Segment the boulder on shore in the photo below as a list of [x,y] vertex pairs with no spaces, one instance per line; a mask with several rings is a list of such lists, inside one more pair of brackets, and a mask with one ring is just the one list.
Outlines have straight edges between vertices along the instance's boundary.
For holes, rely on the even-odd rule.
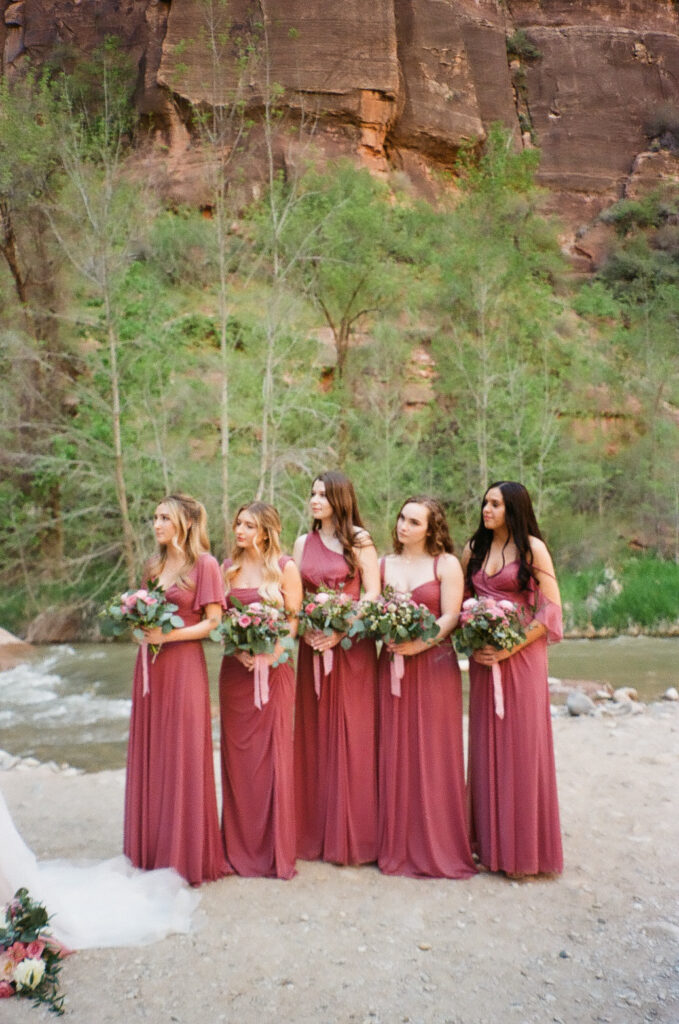
[[12,668],[31,657],[33,650],[32,646],[8,631],[0,627],[0,671],[4,671]]

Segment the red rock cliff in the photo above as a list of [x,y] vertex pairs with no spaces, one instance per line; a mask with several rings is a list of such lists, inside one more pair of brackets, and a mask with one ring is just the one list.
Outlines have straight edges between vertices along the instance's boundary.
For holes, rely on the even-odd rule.
[[[541,180],[554,193],[556,206],[573,226],[591,219],[603,206],[623,194],[648,144],[644,126],[663,104],[679,105],[679,5],[672,0],[371,0],[346,0],[340,5],[321,0],[230,0],[229,13],[240,32],[255,15],[267,23],[271,77],[286,87],[291,103],[302,103],[320,117],[319,137],[331,151],[355,152],[375,167],[401,166],[424,182],[428,164],[451,164],[461,143],[482,138],[488,125],[498,119],[515,131],[517,145],[535,143],[542,149]],[[60,44],[88,52],[107,34],[118,35],[139,66],[139,102],[178,159],[196,165],[182,117],[185,101],[209,102],[214,96],[203,0],[0,0],[0,40],[5,74],[16,74],[28,58],[38,63]],[[226,70],[219,87],[226,92],[233,83]],[[520,43],[526,36],[534,50],[527,53]],[[506,39],[515,40],[509,60]]]

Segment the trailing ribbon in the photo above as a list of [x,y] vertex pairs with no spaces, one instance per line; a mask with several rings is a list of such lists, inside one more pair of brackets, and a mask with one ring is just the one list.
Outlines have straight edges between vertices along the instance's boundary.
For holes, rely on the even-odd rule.
[[500,667],[498,663],[493,663],[491,667],[493,686],[494,701],[495,713],[500,719],[504,719],[504,707],[502,683],[502,679]]
[[269,688],[268,684],[269,670],[269,666],[266,654],[257,654],[254,658],[254,704],[259,710],[269,701]]
[[405,670],[405,656],[399,653],[393,653],[391,659],[390,664],[391,694],[396,697],[401,697],[401,679],[403,678]]
[[141,643],[141,656],[143,680],[143,696],[147,696],[150,692],[148,658],[148,644],[146,640]]
[[333,663],[333,649],[327,649],[320,653],[314,653],[313,659],[314,687],[317,699],[320,699],[321,689],[321,668],[320,663],[322,658],[323,666],[323,673],[326,677],[332,671]]

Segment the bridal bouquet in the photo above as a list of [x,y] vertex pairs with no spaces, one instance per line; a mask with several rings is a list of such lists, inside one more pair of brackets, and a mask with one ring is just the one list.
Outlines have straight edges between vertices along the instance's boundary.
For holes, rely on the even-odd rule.
[[284,649],[272,667],[279,665],[288,660],[293,641],[289,634],[289,625],[285,610],[272,602],[255,602],[245,605],[233,597],[229,599],[233,606],[224,613],[221,623],[210,634],[210,638],[223,644],[225,656],[241,651],[254,655],[254,666],[255,704],[259,709],[268,702],[269,696],[268,682],[269,666],[266,656],[273,653],[278,641]]
[[[426,640],[434,639],[438,635],[439,629],[436,618],[426,605],[413,600],[409,593],[396,591],[388,584],[377,600],[361,603],[361,616],[364,628],[367,634],[386,643],[401,643],[417,639]],[[394,696],[401,696],[400,683],[405,670],[404,656],[394,652],[391,656],[391,691]]]
[[[164,634],[169,632],[174,628],[181,628],[184,624],[183,619],[175,614],[179,606],[168,601],[157,579],[151,579],[147,588],[124,592],[99,613],[102,620],[101,631],[104,636],[119,636],[131,626],[133,635],[142,642],[143,692],[145,696],[149,691],[147,649],[143,629],[148,628],[159,627]],[[160,648],[153,644],[150,645],[154,661]]]
[[[508,650],[525,640],[525,631],[521,620],[519,608],[512,601],[483,597],[466,599],[463,603],[455,638],[455,646],[459,652],[468,656],[482,647],[491,646],[501,650]],[[493,664],[492,671],[495,710],[498,717],[504,718],[504,708],[500,669],[498,664]]]
[[44,906],[32,900],[25,888],[18,890],[13,898],[0,913],[0,999],[16,995],[32,998],[35,1005],[46,1004],[50,1010],[58,1015],[63,1015],[63,997],[58,994],[58,977],[63,950],[50,935],[47,927],[49,918]]
[[[300,636],[309,630],[316,630],[328,635],[334,632],[345,634],[340,641],[340,645],[344,650],[351,647],[353,638],[363,632],[362,622],[357,617],[359,609],[359,602],[355,601],[340,589],[336,590],[322,586],[316,593],[305,592],[299,616],[299,632]],[[320,664],[322,659],[324,675],[328,675],[333,667],[333,649],[315,653],[313,664],[316,696],[320,698],[320,685],[321,681]]]

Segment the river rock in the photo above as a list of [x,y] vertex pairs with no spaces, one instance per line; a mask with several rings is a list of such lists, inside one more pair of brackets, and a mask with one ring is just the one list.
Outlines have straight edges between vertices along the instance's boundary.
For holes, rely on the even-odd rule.
[[594,714],[596,710],[596,706],[589,696],[578,690],[571,690],[568,694],[566,701],[566,705],[569,713],[572,716],[590,715]]
[[29,659],[33,651],[31,645],[22,640],[3,628],[0,628],[0,672],[14,667],[18,664]]
[[609,683],[600,681],[567,679],[560,679],[553,677],[549,677],[549,689],[551,694],[562,694],[566,695],[575,690],[584,693],[593,700],[609,700],[613,695],[613,688]]
[[620,687],[613,692],[612,698],[615,703],[623,703],[631,701],[638,701],[639,699],[637,690],[631,687]]
[[672,701],[679,701],[679,693],[676,687],[670,687],[663,693],[662,698],[663,700]]
[[56,644],[98,639],[98,631],[97,626],[93,624],[95,608],[92,603],[82,606],[67,606],[47,609],[38,615],[29,625],[27,631],[27,640],[32,643]]

